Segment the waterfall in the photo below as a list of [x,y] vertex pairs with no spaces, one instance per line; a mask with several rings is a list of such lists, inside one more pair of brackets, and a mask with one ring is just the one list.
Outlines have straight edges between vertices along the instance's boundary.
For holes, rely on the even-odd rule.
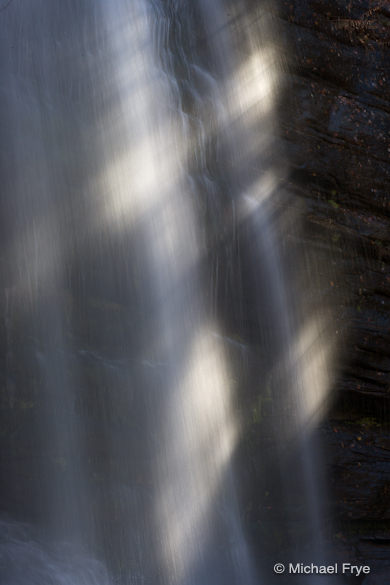
[[[2,72],[1,108],[4,191],[1,267],[4,283],[5,374],[12,428],[5,443],[16,455],[4,469],[16,491],[5,483],[5,511],[20,521],[37,525],[35,536],[16,521],[4,521],[0,553],[10,574],[8,585],[34,584],[245,585],[273,582],[272,566],[278,561],[276,530],[289,535],[283,554],[316,563],[328,558],[320,527],[323,519],[312,428],[327,401],[331,352],[318,315],[304,320],[281,242],[286,223],[296,221],[287,192],[281,186],[288,172],[275,138],[280,64],[270,6],[243,1],[125,0],[98,2],[91,0],[39,0],[33,3],[11,1],[0,14]],[[277,478],[273,501],[282,508],[283,520],[263,520],[273,534],[255,543],[249,535],[242,504],[245,490],[240,460],[253,394],[273,405],[261,420],[262,433],[273,442],[272,456],[263,451],[257,455],[266,490],[268,477]],[[313,557],[303,547],[291,545],[297,508]],[[292,484],[292,469],[301,477]],[[263,494],[259,494],[258,507],[265,505]]]

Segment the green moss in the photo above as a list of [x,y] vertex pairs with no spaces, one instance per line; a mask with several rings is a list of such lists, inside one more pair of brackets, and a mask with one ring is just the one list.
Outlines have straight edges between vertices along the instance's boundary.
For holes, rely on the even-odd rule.
[[58,470],[64,471],[67,469],[68,465],[66,458],[62,456],[56,456],[52,458],[52,459],[56,467],[60,469]]
[[359,425],[367,427],[379,427],[381,426],[378,420],[374,417],[363,417],[357,421]]
[[21,409],[24,410],[28,410],[34,407],[34,401],[20,400],[18,404]]

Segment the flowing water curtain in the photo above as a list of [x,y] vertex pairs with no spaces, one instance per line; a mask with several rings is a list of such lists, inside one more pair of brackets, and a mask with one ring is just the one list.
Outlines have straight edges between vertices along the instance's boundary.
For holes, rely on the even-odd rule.
[[[112,37],[120,105],[120,128],[111,135],[115,146],[107,152],[117,151],[120,144],[122,155],[109,162],[102,175],[104,215],[118,227],[136,224],[145,243],[143,255],[144,277],[150,288],[148,292],[150,315],[144,314],[143,341],[146,347],[145,363],[155,366],[143,378],[144,390],[151,395],[149,428],[145,432],[154,433],[155,518],[149,518],[156,530],[157,559],[150,558],[151,563],[157,563],[155,578],[177,582],[191,582],[201,574],[206,578],[226,572],[219,554],[210,553],[228,538],[216,534],[211,518],[216,519],[216,508],[222,489],[227,492],[232,511],[234,507],[234,489],[222,485],[228,475],[226,471],[235,441],[235,424],[230,408],[229,387],[225,361],[206,311],[199,268],[201,241],[197,215],[194,210],[192,182],[187,172],[193,137],[189,134],[187,118],[181,107],[181,97],[169,55],[167,28],[172,24],[156,3],[153,11],[144,1],[107,7],[107,21],[115,32]],[[238,528],[234,527],[233,541],[242,538]],[[162,56],[159,64],[155,54]]]
[[[242,290],[251,296],[254,307],[244,308],[244,318],[251,322],[251,335],[260,343],[263,381],[259,388],[260,397],[273,401],[270,419],[262,418],[263,434],[272,436],[278,458],[264,465],[264,473],[270,471],[276,482],[284,519],[274,523],[272,530],[287,532],[290,548],[296,547],[295,537],[297,514],[305,535],[305,542],[299,550],[309,558],[328,559],[329,551],[322,537],[325,521],[322,500],[326,497],[319,478],[322,466],[320,450],[314,437],[317,426],[328,407],[335,362],[335,345],[329,333],[329,315],[319,301],[312,302],[322,281],[308,253],[293,244],[300,237],[301,221],[283,184],[288,176],[288,167],[276,139],[278,94],[284,88],[279,76],[282,70],[278,44],[278,30],[273,17],[273,7],[265,1],[253,7],[252,3],[201,2],[200,7],[206,31],[205,43],[211,56],[210,69],[218,81],[214,95],[215,109],[219,114],[216,158],[226,176],[226,192],[235,211],[231,216],[237,218],[241,260],[251,274]],[[288,230],[292,251],[287,249],[283,233]],[[266,558],[263,562],[265,572],[273,572]],[[275,539],[273,555],[279,550]],[[292,480],[294,467],[297,480]],[[311,553],[306,547],[310,541]]]
[[[53,537],[62,538],[66,534],[92,542],[91,520],[87,505],[86,464],[83,433],[74,412],[78,382],[78,371],[74,366],[67,328],[69,305],[67,293],[67,261],[77,227],[72,225],[69,186],[69,146],[67,136],[68,95],[62,93],[64,79],[71,74],[65,51],[71,44],[75,13],[41,2],[34,6],[14,2],[2,13],[0,23],[3,34],[3,118],[8,138],[8,163],[5,168],[6,186],[2,211],[9,220],[6,231],[5,257],[8,268],[5,280],[9,286],[9,305],[12,309],[11,319],[19,328],[18,344],[11,348],[15,356],[15,364],[19,360],[16,375],[19,397],[27,393],[35,411],[36,424],[27,426],[25,444],[38,445],[40,455],[29,462],[30,494],[26,488],[26,498],[47,525],[51,525]],[[60,13],[64,18],[60,24]]]
[[[23,100],[7,101],[15,160],[12,169],[18,178],[9,193],[16,201],[15,237],[10,246],[12,277],[19,291],[15,298],[36,343],[34,360],[46,406],[42,408],[42,452],[50,442],[59,460],[44,483],[45,505],[56,532],[87,544],[109,562],[122,580],[196,584],[200,582],[252,584],[255,575],[243,532],[233,460],[245,421],[239,419],[233,396],[242,389],[228,358],[220,322],[228,319],[219,306],[221,283],[216,277],[210,291],[207,266],[210,261],[217,274],[229,274],[239,290],[239,305],[243,303],[239,264],[244,261],[254,276],[246,286],[254,299],[254,330],[266,349],[262,376],[271,388],[279,427],[276,433],[266,421],[279,447],[279,459],[296,435],[304,459],[301,492],[311,498],[305,513],[309,535],[319,527],[318,488],[312,478],[314,451],[300,430],[314,423],[327,393],[326,365],[329,359],[317,342],[322,327],[315,320],[296,324],[297,304],[290,300],[291,285],[279,244],[284,192],[278,188],[285,171],[275,144],[275,105],[278,88],[278,60],[267,6],[228,2],[150,2],[138,0],[101,3],[40,3],[42,14],[34,12],[29,26],[22,4],[8,22],[12,33],[32,26],[31,51],[27,39],[8,65],[9,98],[23,94]],[[123,323],[113,322],[108,339],[125,348],[119,360],[96,350],[108,333],[105,318],[95,324],[90,296],[99,295],[107,312],[107,298],[125,303]],[[91,347],[74,347],[67,331],[69,308],[79,302],[86,329],[99,331],[86,337]],[[95,436],[108,454],[103,485],[99,490],[87,471],[98,450],[88,434],[95,424]],[[141,455],[151,484],[136,486],[133,476],[134,423],[140,435]],[[90,379],[84,369],[87,358],[106,374]],[[283,489],[288,503],[291,463],[284,466]],[[97,397],[93,424],[88,394]],[[64,288],[82,298],[70,302]],[[261,571],[268,576],[267,558]]]

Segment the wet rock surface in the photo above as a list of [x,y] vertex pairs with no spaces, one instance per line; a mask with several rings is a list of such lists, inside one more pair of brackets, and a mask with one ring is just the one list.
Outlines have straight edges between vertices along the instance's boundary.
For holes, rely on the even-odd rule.
[[390,176],[390,10],[388,2],[361,0],[350,2],[339,0],[284,0],[280,13],[282,26],[292,57],[289,62],[293,96],[290,105],[282,113],[282,129],[285,146],[293,163],[289,188],[304,198],[309,244],[328,249],[336,271],[327,294],[339,290],[337,317],[334,324],[336,330],[349,330],[344,346],[343,369],[336,387],[337,399],[329,422],[323,429],[332,481],[332,498],[339,531],[335,537],[337,550],[352,558],[371,565],[372,574],[363,581],[368,584],[387,583],[390,570],[390,438],[388,426],[390,390],[390,252],[389,248]]
[[380,399],[380,404],[387,404],[390,396],[389,378],[390,366],[390,315],[389,224],[390,198],[388,193],[390,176],[390,62],[388,58],[390,42],[390,15],[387,3],[379,2],[296,1],[284,3],[282,13],[287,37],[294,50],[295,58],[291,65],[295,115],[282,120],[286,147],[293,161],[291,184],[305,199],[307,221],[317,236],[332,246],[335,263],[340,267],[340,280],[332,285],[342,290],[346,296],[344,305],[339,312],[340,320],[352,330],[349,346],[346,372],[340,382],[342,392],[353,392],[356,401],[366,396]]

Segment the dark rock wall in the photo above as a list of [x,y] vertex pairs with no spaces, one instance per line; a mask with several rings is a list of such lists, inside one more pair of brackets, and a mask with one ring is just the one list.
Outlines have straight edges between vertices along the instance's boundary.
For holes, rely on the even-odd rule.
[[332,497],[337,521],[335,537],[339,550],[370,563],[375,571],[384,572],[390,565],[390,435],[388,430],[390,389],[389,379],[390,365],[390,221],[390,5],[387,0],[283,0],[280,14],[282,27],[291,58],[288,64],[288,77],[293,89],[292,98],[281,114],[283,139],[292,164],[290,188],[304,198],[306,222],[316,242],[328,247],[338,274],[328,287],[340,290],[335,327],[349,331],[336,390],[337,401],[324,427],[324,436],[329,449],[329,462],[333,487]]

